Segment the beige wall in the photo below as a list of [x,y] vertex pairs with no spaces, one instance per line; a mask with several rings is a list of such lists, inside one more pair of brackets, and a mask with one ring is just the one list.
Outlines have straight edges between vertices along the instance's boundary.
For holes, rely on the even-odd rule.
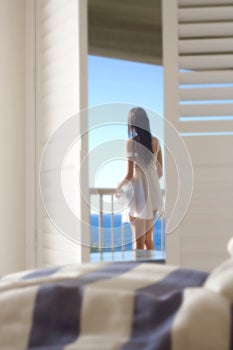
[[23,269],[25,265],[25,251],[24,216],[25,212],[24,199],[24,169],[25,163],[24,148],[25,106],[25,17],[25,5],[24,0],[0,0],[0,162],[1,166],[0,175],[0,274],[3,274]]

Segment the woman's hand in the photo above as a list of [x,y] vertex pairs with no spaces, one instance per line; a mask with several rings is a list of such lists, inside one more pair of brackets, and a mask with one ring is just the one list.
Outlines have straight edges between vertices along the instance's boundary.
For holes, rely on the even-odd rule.
[[117,184],[115,197],[118,198],[120,197],[121,188],[126,184],[127,184],[128,180],[124,179]]
[[163,173],[161,165],[158,160],[156,163],[156,169],[159,179],[163,176]]
[[115,196],[116,198],[120,198],[122,194],[123,191],[124,193],[125,189],[122,187],[127,186],[128,186],[130,182],[129,180],[125,178],[126,179],[124,179],[120,182],[118,184],[116,188],[116,192]]

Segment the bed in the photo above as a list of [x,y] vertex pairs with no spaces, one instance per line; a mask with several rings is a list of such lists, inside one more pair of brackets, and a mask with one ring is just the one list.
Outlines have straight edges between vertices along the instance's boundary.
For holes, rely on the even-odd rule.
[[7,350],[15,349],[54,350],[95,350],[193,350],[228,350],[233,348],[233,257],[209,274],[205,272],[180,268],[175,266],[163,265],[145,261],[102,263],[58,266],[50,268],[21,272],[4,276],[0,280],[0,349]]

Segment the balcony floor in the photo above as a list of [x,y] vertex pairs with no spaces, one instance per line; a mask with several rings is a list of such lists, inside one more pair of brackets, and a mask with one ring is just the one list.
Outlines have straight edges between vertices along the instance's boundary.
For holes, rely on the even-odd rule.
[[160,251],[156,250],[152,251],[144,250],[128,250],[126,251],[102,252],[95,252],[90,254],[90,261],[93,262],[98,262],[105,261],[103,262],[112,261],[127,261],[146,260],[151,260],[160,263],[165,263],[166,257],[165,251]]

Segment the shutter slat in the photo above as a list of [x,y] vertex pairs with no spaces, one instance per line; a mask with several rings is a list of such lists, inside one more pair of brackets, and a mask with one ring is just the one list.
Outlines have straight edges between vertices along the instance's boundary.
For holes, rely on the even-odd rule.
[[178,0],[178,6],[204,6],[209,5],[207,6],[214,5],[219,5],[220,3],[222,6],[227,5],[233,5],[233,0],[221,0],[221,4],[220,2],[219,0]]
[[226,38],[222,39],[214,39],[184,40],[179,40],[178,49],[179,47],[179,53],[182,54],[194,53],[223,52],[229,52],[230,47],[231,48],[231,52],[233,52],[233,38]]
[[47,13],[51,15],[54,11],[62,9],[62,6],[66,4],[71,0],[40,0],[39,2],[40,8],[41,13],[43,11],[47,11]]
[[[230,104],[205,104],[185,105],[180,105],[179,109],[180,113],[180,116],[188,117],[195,116],[233,116],[233,104],[228,103]],[[208,124],[211,125],[211,123]]]
[[193,88],[189,89],[185,88],[186,89],[179,89],[179,96],[181,101],[203,100],[233,100],[233,87],[221,87],[219,88]]
[[[69,53],[65,53],[62,57],[58,57],[54,60],[54,64],[42,62],[44,63],[41,66],[41,83],[44,83],[58,75],[60,76],[65,73],[66,74],[70,74],[70,71],[75,68],[74,67],[75,62],[74,58],[69,60]],[[67,66],[68,61],[69,62],[69,66]]]
[[224,55],[207,55],[189,56],[185,56],[179,57],[179,68],[184,69],[191,69],[189,70],[196,69],[206,69],[204,70],[211,69],[233,68],[233,54],[226,54]]
[[200,132],[232,132],[233,130],[233,121],[223,121],[219,120],[217,121],[211,121],[211,123],[207,121],[203,121],[199,122],[198,121],[180,122],[179,125],[179,131],[183,133],[187,133]]
[[199,22],[218,21],[224,21],[228,20],[229,21],[233,20],[233,6],[219,7],[215,6],[217,7],[196,8],[189,8],[179,9],[178,12],[178,21],[179,23],[186,22],[194,22],[201,23]]
[[75,10],[75,4],[73,0],[69,0],[67,1],[62,1],[61,8],[60,7],[55,5],[45,9],[41,9],[40,22],[41,27],[40,29],[40,33],[42,37],[48,35],[49,31],[54,32],[57,25],[61,25],[70,18],[72,20],[71,12]]
[[68,76],[64,75],[64,77],[63,79],[59,79],[55,77],[45,83],[44,92],[43,90],[42,97],[44,98],[57,93],[61,88],[61,86],[68,88],[72,83],[73,82],[71,78]]
[[233,85],[233,71],[231,70],[228,70],[224,71],[211,71],[191,72],[180,72],[179,75],[179,83],[182,84],[215,84],[232,83]]
[[57,78],[57,85],[52,87],[52,83],[50,84],[46,84],[42,95],[43,99],[43,104],[45,100],[45,103],[50,99],[59,97],[61,94],[61,88],[68,89],[74,84],[73,80],[67,75],[67,76],[64,80],[58,80]]
[[70,20],[70,23],[67,22],[65,26],[63,28],[58,34],[59,30],[58,28],[57,32],[52,33],[46,37],[46,40],[43,40],[43,44],[41,46],[41,55],[43,55],[42,59],[48,55],[55,50],[61,50],[58,52],[62,54],[61,49],[63,46],[63,55],[66,50],[64,50],[65,46],[69,51],[70,49],[73,51],[75,47],[74,42],[74,38],[72,34],[73,31],[75,31],[75,27],[74,27],[72,22]]
[[178,27],[178,32],[179,38],[183,38],[212,37],[226,37],[233,36],[233,27],[232,23],[222,22],[218,23],[193,23],[179,24]]

